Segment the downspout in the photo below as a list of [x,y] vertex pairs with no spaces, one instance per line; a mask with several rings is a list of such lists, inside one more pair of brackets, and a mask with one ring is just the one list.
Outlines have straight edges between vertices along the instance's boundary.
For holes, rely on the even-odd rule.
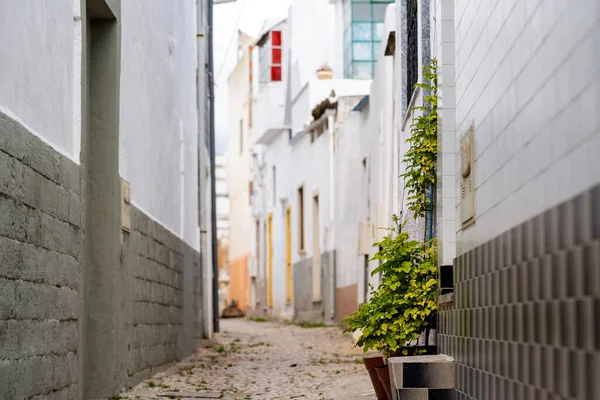
[[329,185],[330,189],[329,198],[329,211],[330,219],[329,223],[331,232],[330,233],[330,250],[335,250],[335,237],[333,225],[335,220],[335,173],[334,169],[335,165],[335,131],[334,127],[335,115],[333,110],[327,110],[329,137]]
[[333,300],[329,302],[330,309],[329,312],[331,317],[335,317],[336,301],[335,297],[336,285],[335,281],[336,273],[335,269],[337,262],[335,248],[335,229],[334,225],[335,217],[335,197],[336,189],[335,176],[336,130],[334,126],[335,122],[335,115],[337,111],[329,109],[327,111],[329,138],[330,136],[329,151],[329,179],[330,183],[329,204],[330,208],[329,212],[330,216],[330,221],[329,225],[330,229],[330,260],[332,267],[328,269],[331,276],[331,284],[327,286],[331,291],[329,298]]
[[213,332],[219,333],[219,317],[218,294],[218,257],[216,219],[216,179],[215,168],[216,164],[215,159],[215,134],[214,111],[214,75],[213,42],[213,0],[207,0],[208,48],[208,66],[209,88],[209,106],[210,110],[209,119],[210,157],[211,207],[211,226],[212,268],[213,274],[212,278],[213,316]]

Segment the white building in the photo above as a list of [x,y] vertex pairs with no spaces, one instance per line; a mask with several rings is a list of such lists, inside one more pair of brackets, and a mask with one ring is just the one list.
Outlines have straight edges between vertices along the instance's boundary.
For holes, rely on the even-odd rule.
[[[600,391],[594,372],[600,368],[599,356],[589,341],[599,333],[591,313],[598,314],[600,287],[600,228],[598,206],[600,199],[600,122],[595,111],[600,107],[600,79],[595,69],[600,56],[597,39],[600,34],[600,3],[591,0],[574,3],[518,0],[479,3],[476,12],[470,3],[436,0],[397,0],[397,28],[395,42],[396,105],[422,104],[421,90],[407,90],[412,80],[421,80],[420,68],[436,57],[438,64],[438,139],[436,233],[439,242],[440,288],[437,342],[441,353],[452,356],[456,363],[456,395],[468,398],[508,398],[567,397],[598,398]],[[412,115],[404,113],[402,136],[406,134]]]
[[226,241],[229,241],[230,229],[229,215],[230,209],[230,203],[228,191],[227,156],[223,155],[217,155],[215,164],[216,192],[217,224],[217,237]]
[[254,304],[256,277],[252,267],[254,265],[252,255],[254,247],[253,240],[255,233],[252,212],[252,187],[253,183],[252,158],[252,131],[253,127],[252,112],[252,48],[256,40],[239,31],[237,44],[238,54],[238,61],[228,80],[229,100],[229,123],[230,131],[228,145],[228,158],[227,162],[228,182],[230,196],[229,219],[231,225],[229,247],[229,262],[230,284],[228,290],[228,302],[234,300],[242,310],[249,310]]
[[150,3],[145,0],[55,0],[51,1],[4,1],[0,3],[0,74],[0,192],[0,325],[10,327],[0,352],[0,398],[32,398],[50,395],[59,398],[111,398],[124,388],[134,385],[167,365],[193,354],[202,338],[212,336],[211,270],[208,255],[209,231],[206,178],[211,168],[207,155],[205,120],[207,116],[205,53],[206,2],[161,0]]
[[[286,21],[267,23],[258,44],[258,69],[261,79],[255,85],[254,127],[253,131],[256,156],[255,175],[260,176],[261,185],[255,185],[256,194],[255,213],[259,239],[256,248],[263,299],[261,309],[273,316],[315,321],[331,321],[340,315],[357,308],[357,287],[337,289],[338,277],[347,274],[347,266],[337,270],[336,209],[338,203],[345,201],[335,197],[338,150],[337,127],[349,116],[350,110],[369,90],[370,80],[351,79],[355,67],[359,77],[372,77],[372,73],[360,72],[364,61],[370,67],[380,46],[375,39],[382,35],[383,18],[371,13],[372,9],[379,10],[382,5],[368,3],[369,13],[362,16],[355,10],[355,20],[362,20],[363,26],[352,21],[352,12],[345,2],[297,1],[292,4]],[[347,59],[353,68],[344,68],[344,32],[362,28],[367,23],[371,54],[364,60]],[[315,110],[324,101],[330,101],[330,112]],[[348,42],[347,53],[351,54],[353,44]],[[313,28],[305,29],[308,20]],[[351,229],[358,230],[358,221]],[[356,285],[355,278],[349,286]],[[357,41],[357,53],[361,46]]]

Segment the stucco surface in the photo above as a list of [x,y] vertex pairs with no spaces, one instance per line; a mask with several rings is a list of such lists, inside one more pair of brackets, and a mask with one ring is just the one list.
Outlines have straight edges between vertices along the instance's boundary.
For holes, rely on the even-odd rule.
[[0,75],[6,78],[0,80],[0,108],[5,112],[12,114],[30,128],[36,134],[58,151],[72,159],[78,159],[78,149],[73,139],[73,80],[74,28],[74,9],[72,0],[21,0],[0,2]]
[[195,248],[199,246],[197,227],[198,191],[197,143],[196,78],[196,55],[194,2],[162,0],[153,2],[153,7],[148,7],[146,0],[129,0],[122,2],[122,48],[120,114],[120,141],[119,172],[131,185],[132,201],[142,210]]

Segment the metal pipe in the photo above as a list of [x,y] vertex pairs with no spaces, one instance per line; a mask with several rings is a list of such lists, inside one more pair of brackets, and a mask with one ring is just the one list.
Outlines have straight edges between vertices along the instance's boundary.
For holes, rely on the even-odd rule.
[[208,67],[209,89],[209,106],[210,110],[209,119],[210,157],[211,168],[210,169],[211,195],[211,229],[212,265],[213,275],[212,279],[213,287],[213,332],[219,333],[219,316],[218,293],[218,258],[216,216],[216,157],[214,111],[214,69],[213,46],[213,0],[207,0],[208,48]]
[[198,219],[201,260],[202,286],[202,300],[201,315],[196,316],[202,322],[202,335],[204,339],[210,339],[211,333],[212,319],[208,319],[212,298],[207,297],[213,282],[209,282],[210,275],[209,264],[207,257],[207,223],[206,170],[207,164],[206,160],[207,148],[207,122],[206,113],[208,112],[206,90],[207,78],[207,53],[205,31],[205,13],[206,4],[205,0],[196,0],[197,23],[196,32],[197,55],[196,86],[197,92],[198,140],[197,148],[198,152],[197,166],[198,170]]

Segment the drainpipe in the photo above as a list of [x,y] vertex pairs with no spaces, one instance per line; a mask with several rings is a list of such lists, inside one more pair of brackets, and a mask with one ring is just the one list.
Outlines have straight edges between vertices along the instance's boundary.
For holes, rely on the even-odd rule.
[[329,312],[331,316],[335,316],[335,292],[336,288],[335,279],[335,267],[336,263],[335,248],[335,229],[334,225],[335,217],[335,195],[336,191],[335,180],[335,165],[336,131],[334,127],[336,110],[328,109],[327,112],[329,136],[329,186],[330,190],[329,195],[330,205],[330,221],[329,225],[330,229],[330,238],[331,262],[334,268],[329,268],[329,272],[332,276],[330,280],[334,283],[329,285],[331,292],[329,298],[333,300],[329,302],[330,309]]
[[335,220],[335,170],[334,172],[335,164],[335,131],[334,127],[335,115],[335,110],[328,109],[327,112],[328,123],[329,139],[329,189],[330,187],[329,199],[330,231],[331,229],[330,238],[330,250],[335,250],[335,245],[333,224]]
[[208,48],[208,65],[209,87],[209,105],[210,111],[209,120],[210,156],[211,208],[211,229],[212,267],[213,275],[212,279],[213,311],[213,332],[219,333],[219,316],[218,293],[218,257],[216,219],[216,179],[215,168],[216,164],[215,159],[215,134],[214,111],[214,76],[213,43],[213,0],[207,0]]

